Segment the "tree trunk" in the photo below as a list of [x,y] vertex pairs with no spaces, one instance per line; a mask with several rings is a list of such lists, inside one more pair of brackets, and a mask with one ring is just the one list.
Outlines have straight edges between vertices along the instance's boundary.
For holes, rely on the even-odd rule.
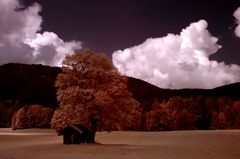
[[99,121],[98,117],[94,116],[96,115],[91,115],[90,118],[91,122],[91,126],[92,130],[91,129],[92,137],[92,143],[95,143],[95,138],[98,125]]

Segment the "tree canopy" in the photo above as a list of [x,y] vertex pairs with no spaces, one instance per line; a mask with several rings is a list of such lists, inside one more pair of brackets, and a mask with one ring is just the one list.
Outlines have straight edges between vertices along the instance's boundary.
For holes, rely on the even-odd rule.
[[99,121],[98,130],[121,130],[130,129],[133,127],[140,127],[141,115],[139,108],[139,103],[132,96],[127,87],[127,78],[118,74],[118,73],[111,62],[106,55],[92,52],[91,50],[83,50],[83,51],[67,56],[63,61],[62,70],[63,72],[58,75],[56,83],[57,91],[57,97],[60,104],[53,116],[52,123],[52,127],[56,129],[59,132],[66,126],[70,124],[79,123],[83,124],[93,132],[93,142],[96,129],[96,125],[93,125],[95,120]]

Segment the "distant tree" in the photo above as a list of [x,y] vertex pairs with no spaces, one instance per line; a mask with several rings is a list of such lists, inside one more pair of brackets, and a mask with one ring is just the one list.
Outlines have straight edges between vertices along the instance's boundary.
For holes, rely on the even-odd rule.
[[39,105],[32,105],[24,107],[20,108],[17,112],[16,111],[12,118],[12,129],[14,130],[18,129],[33,128],[48,128],[50,127],[51,119],[53,114],[53,110],[51,108],[47,108]]
[[58,75],[56,83],[57,91],[57,97],[60,104],[59,108],[56,109],[52,119],[52,127],[59,132],[67,125],[76,123],[80,123],[82,124],[92,131],[92,140],[94,143],[97,127],[101,130],[116,130],[130,128],[128,127],[140,127],[140,123],[136,126],[135,123],[129,123],[129,121],[134,122],[140,115],[139,104],[132,96],[127,87],[127,78],[119,75],[109,59],[103,54],[94,53],[90,50],[84,50],[82,51],[68,56],[63,60],[62,73]]
[[237,100],[239,101],[235,101],[233,104],[232,109],[232,115],[235,120],[234,119],[233,125],[234,123],[233,128],[238,129],[240,129],[240,100]]
[[218,129],[222,129],[226,128],[228,123],[227,122],[226,116],[224,112],[220,112],[218,115],[218,122],[219,126],[218,124]]
[[195,115],[194,114],[189,112],[188,110],[184,108],[184,109],[178,112],[176,117],[176,121],[174,123],[174,130],[192,130],[196,129],[194,123],[194,122],[196,119]]
[[170,126],[174,119],[172,112],[167,105],[166,105],[159,103],[155,98],[155,100],[152,104],[151,108],[153,109],[145,114],[145,130],[150,131],[166,130],[170,130],[171,129]]
[[177,97],[173,97],[169,99],[170,100],[166,103],[166,107],[170,110],[168,111],[171,112],[171,118],[170,129],[173,130],[192,130],[196,129],[195,124],[196,118],[197,118],[195,113],[194,112],[192,104],[194,104],[193,98],[185,98]]
[[211,118],[212,121],[211,122],[210,129],[214,130],[219,129],[219,124],[218,113],[215,111],[214,111]]

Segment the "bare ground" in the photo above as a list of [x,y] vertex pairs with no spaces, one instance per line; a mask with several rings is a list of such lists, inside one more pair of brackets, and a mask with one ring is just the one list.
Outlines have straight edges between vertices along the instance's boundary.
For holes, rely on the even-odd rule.
[[0,159],[113,159],[117,158],[124,159],[240,159],[240,130],[210,131],[182,131],[160,132],[111,132],[113,133],[101,132],[97,133],[96,139],[99,144],[66,145],[62,144],[62,137],[57,135],[54,130],[48,129],[32,129],[12,131],[11,129],[4,129],[0,129]]

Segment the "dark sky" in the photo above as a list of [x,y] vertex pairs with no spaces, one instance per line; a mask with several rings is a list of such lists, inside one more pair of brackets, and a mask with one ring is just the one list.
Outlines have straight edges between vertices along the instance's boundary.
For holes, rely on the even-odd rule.
[[194,0],[190,1],[184,0],[22,0],[25,5],[28,5],[38,1],[42,6],[42,12],[40,13],[43,18],[43,22],[42,27],[43,31],[52,31],[59,35],[64,40],[78,40],[83,42],[83,46],[98,51],[107,53],[110,56],[113,51],[120,49],[124,49],[141,43],[151,37],[155,38],[164,36],[168,33],[174,33],[179,34],[182,29],[188,26],[191,22],[195,22],[201,19],[207,20],[209,27],[209,31],[215,36],[219,38],[219,42],[223,47],[219,52],[210,58],[226,62],[227,64],[232,63],[240,64],[240,39],[234,35],[234,20],[233,13],[240,5],[240,0]]

